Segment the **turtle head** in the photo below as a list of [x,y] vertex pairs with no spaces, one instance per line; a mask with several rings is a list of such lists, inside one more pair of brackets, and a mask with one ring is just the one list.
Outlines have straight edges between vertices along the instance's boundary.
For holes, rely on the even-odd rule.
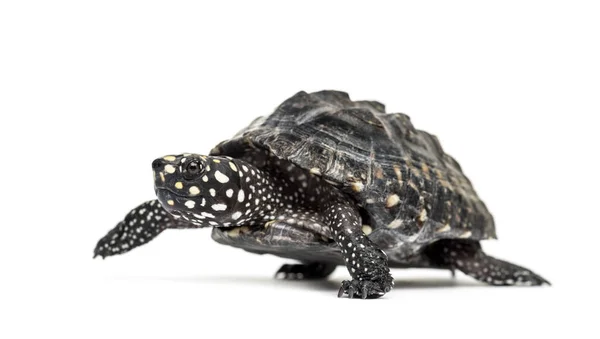
[[244,196],[244,192],[241,188],[241,182],[238,168],[234,159],[223,157],[204,156],[195,154],[182,154],[180,155],[170,155],[154,160],[152,166],[154,174],[155,192],[160,202],[168,212],[198,226],[229,226],[236,222],[241,220]]

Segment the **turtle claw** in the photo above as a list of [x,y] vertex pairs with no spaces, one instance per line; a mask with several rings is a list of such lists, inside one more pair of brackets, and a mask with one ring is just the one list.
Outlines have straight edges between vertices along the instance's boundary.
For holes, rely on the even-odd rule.
[[353,299],[354,297],[355,291],[353,286],[350,286],[348,290],[348,295],[350,299]]
[[364,299],[370,298],[368,299],[378,298],[382,296],[391,290],[391,286],[382,286],[382,284],[376,281],[365,281],[353,279],[352,281],[343,281],[341,286],[338,292],[338,297],[342,297],[346,293],[350,299],[354,299],[355,296]]

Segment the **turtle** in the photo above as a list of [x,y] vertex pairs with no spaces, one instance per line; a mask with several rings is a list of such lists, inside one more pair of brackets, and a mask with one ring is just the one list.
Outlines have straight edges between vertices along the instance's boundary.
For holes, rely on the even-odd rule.
[[483,252],[479,241],[496,238],[494,219],[457,162],[443,150],[436,136],[414,128],[409,116],[402,113],[386,113],[385,106],[378,101],[352,101],[346,92],[327,90],[311,93],[301,91],[284,101],[270,115],[257,118],[231,138],[220,142],[206,155],[190,153],[163,156],[152,162],[156,199],[145,202],[132,210],[95,247],[94,256],[106,257],[127,252],[148,242],[167,229],[212,227],[212,240],[256,254],[269,254],[297,261],[283,266],[275,273],[278,279],[325,279],[339,266],[346,266],[351,278],[342,282],[337,296],[353,298],[378,298],[390,291],[395,285],[389,268],[428,268],[456,270],[490,285],[542,285],[550,283],[529,269],[489,256]]

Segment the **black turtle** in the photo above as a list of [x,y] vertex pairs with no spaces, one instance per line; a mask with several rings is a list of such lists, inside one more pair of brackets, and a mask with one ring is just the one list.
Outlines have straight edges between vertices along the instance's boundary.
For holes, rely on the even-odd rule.
[[283,265],[277,273],[285,278],[305,279],[326,277],[339,265],[345,265],[353,279],[342,283],[339,294],[365,298],[380,297],[394,286],[389,267],[413,267],[457,269],[478,280],[494,285],[540,285],[549,282],[528,269],[488,256],[482,251],[479,240],[496,238],[493,218],[475,192],[456,161],[444,153],[436,137],[413,127],[408,116],[400,113],[386,115],[384,105],[373,101],[351,101],[346,93],[334,91],[310,93],[300,92],[282,103],[271,115],[257,119],[232,138],[217,145],[208,156],[192,154],[169,155],[152,162],[157,199],[144,203],[133,210],[98,243],[94,253],[103,257],[126,252],[149,241],[166,228],[186,228],[213,227],[212,238],[218,242],[260,254],[267,253],[300,261],[301,264]]

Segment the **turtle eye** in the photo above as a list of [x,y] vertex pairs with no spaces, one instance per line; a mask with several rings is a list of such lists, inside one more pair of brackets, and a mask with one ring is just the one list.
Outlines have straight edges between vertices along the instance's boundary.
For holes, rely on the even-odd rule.
[[186,166],[183,174],[184,178],[190,180],[197,176],[202,170],[202,166],[199,162],[195,161],[190,161]]

